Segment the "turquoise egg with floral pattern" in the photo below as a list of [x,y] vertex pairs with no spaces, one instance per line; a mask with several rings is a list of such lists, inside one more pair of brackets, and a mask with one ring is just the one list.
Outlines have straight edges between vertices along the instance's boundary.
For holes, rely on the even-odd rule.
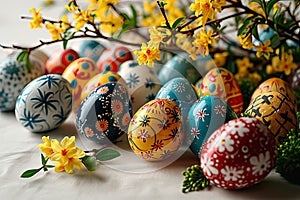
[[164,84],[170,80],[174,78],[181,77],[186,78],[191,84],[195,84],[205,73],[205,66],[207,62],[207,61],[212,60],[211,59],[210,55],[204,58],[199,56],[196,60],[192,60],[187,53],[183,52],[185,53],[180,53],[171,58],[169,61],[164,64],[158,74],[158,77],[162,84]]
[[68,81],[60,75],[56,74],[48,74],[35,79],[28,84],[22,91],[18,97],[15,108],[15,114],[17,121],[27,129],[32,132],[42,132],[49,131],[58,127],[64,122],[69,115],[72,109],[72,96],[71,87]]
[[106,48],[103,44],[96,40],[80,40],[80,42],[74,44],[71,48],[72,48],[78,53],[81,58],[85,57],[89,58],[95,62],[96,63],[99,58],[102,54]]
[[163,85],[161,89],[157,92],[156,98],[162,98],[169,99],[175,102],[179,107],[181,111],[183,118],[183,127],[185,127],[186,121],[188,114],[189,111],[194,102],[197,100],[197,96],[194,89],[187,79],[180,77],[176,78],[174,78],[169,81]]
[[16,101],[19,95],[22,90],[29,82],[45,73],[44,67],[40,60],[39,60],[34,57],[30,56],[30,71],[28,71],[24,62],[19,62],[16,60],[17,56],[17,52],[12,53],[14,54],[9,55],[0,62],[0,111],[13,111],[15,108]]
[[100,86],[95,89],[83,100],[79,109],[77,113],[76,120],[76,125],[77,131],[88,139],[100,144],[107,144],[113,142],[126,132],[130,121],[132,116],[130,97],[126,88],[123,84],[116,82],[110,82]]
[[226,103],[225,100],[217,96],[209,95],[200,99],[196,102],[193,105],[190,109],[188,115],[187,133],[189,138],[190,148],[193,153],[198,157],[200,156],[200,153],[204,144],[208,139],[212,133],[224,124],[229,121],[238,117],[229,104]]

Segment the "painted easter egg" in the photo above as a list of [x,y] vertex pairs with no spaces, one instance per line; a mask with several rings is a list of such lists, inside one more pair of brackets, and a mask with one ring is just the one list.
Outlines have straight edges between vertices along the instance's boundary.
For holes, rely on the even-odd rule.
[[214,95],[219,96],[224,99],[225,99],[227,103],[231,106],[236,113],[239,114],[242,112],[244,106],[242,93],[239,85],[233,74],[228,70],[224,68],[213,68],[207,73],[203,79],[202,83],[201,88],[200,98],[205,96],[208,95]]
[[24,62],[18,62],[16,59],[18,54],[16,52],[10,55],[9,55],[0,62],[0,111],[13,111],[15,108],[16,101],[20,93],[25,86],[27,84],[34,79],[45,74],[44,67],[40,61],[31,56],[30,59],[30,72],[28,71]]
[[256,96],[256,97],[248,107],[245,111],[245,113],[260,120],[264,124],[268,127],[276,139],[277,145],[281,141],[283,137],[285,137],[290,129],[297,130],[297,120],[295,107],[289,99],[288,97],[281,93],[273,91],[267,92]]
[[171,157],[177,151],[181,144],[183,139],[183,134],[181,130],[181,122],[182,118],[181,113],[179,108],[174,101],[167,99],[154,99],[141,107],[134,115],[130,122],[128,129],[128,139],[130,146],[134,153],[143,159],[150,161],[159,161],[164,160]]
[[189,111],[193,103],[197,100],[197,96],[192,86],[187,80],[187,79],[180,77],[172,79],[162,86],[162,87],[158,92],[156,96],[156,98],[163,98],[173,100],[179,107],[181,111],[183,118],[183,128],[185,127],[188,114]]
[[225,124],[215,131],[204,145],[201,153],[200,164],[204,174],[215,186],[227,189],[239,189],[249,187],[260,182],[265,178],[275,165],[276,153],[275,154],[276,148],[274,137],[270,132],[267,127],[255,118],[244,117],[232,120]]
[[72,109],[72,98],[71,87],[68,81],[64,79],[61,75],[55,74],[44,75],[31,81],[22,91],[18,97],[16,104],[15,110],[15,114],[17,121],[21,124],[27,129],[33,132],[42,132],[49,131],[58,127],[62,124],[69,115]]
[[75,60],[79,58],[79,56],[77,52],[72,49],[70,49],[62,50],[62,49],[55,52],[51,55],[47,61],[45,66],[46,70],[46,73],[51,74],[62,74],[68,65],[72,63]]
[[194,154],[198,157],[200,157],[200,153],[203,145],[208,139],[212,133],[224,124],[233,119],[237,118],[236,114],[231,107],[231,106],[226,103],[225,100],[217,96],[209,96],[211,95],[203,97],[196,102],[194,104],[190,109],[188,115],[187,133],[188,133],[190,148]]
[[72,45],[72,49],[74,49],[78,53],[81,58],[86,57],[92,60],[96,63],[106,48],[103,44],[98,41],[94,40],[80,40],[80,41]]
[[94,141],[101,144],[106,144],[114,141],[126,132],[130,121],[132,116],[130,98],[127,89],[121,83],[115,82],[109,82],[98,87],[91,92],[83,101],[78,111],[76,118],[76,127],[79,133],[83,135],[90,140]]
[[203,79],[202,78],[200,79],[194,84],[194,88],[198,98],[200,97],[202,83]]
[[30,56],[35,57],[39,62],[40,60],[41,65],[45,68],[47,60],[49,59],[49,56],[43,51],[39,49],[37,49],[32,51],[31,50]]
[[81,101],[81,96],[82,90],[83,88],[90,79],[97,74],[98,74],[98,70],[95,65],[94,61],[88,58],[79,58],[71,63],[65,70],[62,75],[66,80],[68,80],[71,85],[72,89],[73,99],[73,108],[75,111],[79,108]]
[[103,72],[98,74],[93,77],[87,82],[82,91],[81,96],[81,100],[82,100],[93,90],[101,85],[105,84],[109,82],[119,82],[121,83],[125,86],[127,86],[125,81],[118,73],[109,71],[105,71]]
[[[263,94],[267,92],[275,91],[283,94],[289,98],[293,105],[294,104],[296,106],[296,99],[291,87],[288,84],[288,83],[281,79],[276,77],[272,78],[270,78],[266,80],[258,86],[258,87],[253,93],[250,102],[258,96],[258,95]],[[295,106],[295,110],[297,110],[297,106],[296,108]]]
[[120,47],[114,47],[106,49],[101,56],[97,62],[97,67],[98,67],[100,72],[107,71],[109,71],[118,72],[119,68],[120,65],[126,61],[131,60],[133,60],[133,57],[131,51],[127,48],[123,46],[118,46]]
[[153,100],[158,92],[162,86],[155,73],[148,67],[144,65],[140,65],[135,61],[131,60],[123,63],[120,67],[119,73],[124,80],[125,80],[128,87],[129,94],[131,98],[132,104],[133,113],[134,113],[143,105],[151,100]]
[[201,69],[199,63],[201,59],[197,62],[192,60],[187,53],[179,53],[170,59],[161,69],[158,74],[158,77],[162,84],[164,84],[170,80],[174,78],[181,77],[186,78],[191,84],[195,84],[202,76]]

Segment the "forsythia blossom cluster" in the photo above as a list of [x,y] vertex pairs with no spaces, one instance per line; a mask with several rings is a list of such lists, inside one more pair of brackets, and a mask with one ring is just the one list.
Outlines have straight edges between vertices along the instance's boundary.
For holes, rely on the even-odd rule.
[[79,159],[85,157],[85,152],[75,146],[75,136],[70,137],[64,137],[62,141],[60,143],[58,140],[54,139],[49,140],[49,137],[43,136],[42,139],[44,143],[38,145],[37,148],[40,148],[43,153],[45,153],[46,157],[53,161],[57,162],[56,166],[55,167],[55,171],[58,172],[66,171],[68,173],[73,173],[73,169],[74,167],[77,169],[81,169],[83,165],[81,159]]

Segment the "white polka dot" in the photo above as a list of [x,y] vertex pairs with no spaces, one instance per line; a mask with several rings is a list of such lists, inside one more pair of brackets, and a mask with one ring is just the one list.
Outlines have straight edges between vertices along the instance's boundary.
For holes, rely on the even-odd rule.
[[246,167],[248,168],[245,170],[250,171],[250,167]]
[[215,154],[212,155],[214,156],[212,157],[217,158],[217,155]]

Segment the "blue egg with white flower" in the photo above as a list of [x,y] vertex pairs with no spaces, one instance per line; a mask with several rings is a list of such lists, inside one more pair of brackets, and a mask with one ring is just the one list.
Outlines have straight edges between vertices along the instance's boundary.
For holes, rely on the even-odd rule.
[[58,74],[48,74],[35,79],[28,84],[21,92],[18,97],[15,108],[15,115],[18,122],[27,129],[32,132],[43,132],[52,130],[58,127],[66,120],[70,113],[72,109],[72,90],[71,86],[68,81]]
[[191,151],[198,157],[200,156],[200,153],[204,144],[208,139],[212,133],[225,123],[238,117],[229,104],[227,104],[225,100],[217,96],[209,95],[196,101],[192,106],[189,111],[188,115],[187,132],[189,136],[189,142]]
[[[175,78],[174,78],[169,81],[163,85],[161,89],[158,92],[155,99],[160,98],[169,99],[174,101],[179,107],[181,111],[183,118],[183,119],[187,119],[188,113],[190,109],[193,104],[197,99],[197,95],[194,89],[187,79],[181,77]],[[184,121],[183,127],[185,127],[185,123]]]

